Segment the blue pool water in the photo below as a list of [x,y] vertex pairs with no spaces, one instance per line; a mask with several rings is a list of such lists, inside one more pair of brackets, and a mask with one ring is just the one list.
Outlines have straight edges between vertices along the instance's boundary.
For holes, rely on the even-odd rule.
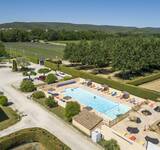
[[122,114],[123,114],[129,111],[131,109],[128,106],[117,103],[103,97],[97,95],[84,89],[80,88],[67,88],[66,90],[65,88],[64,95],[66,96],[70,96],[74,99],[76,100],[81,104],[86,105],[84,106],[89,106],[96,110],[96,111],[101,113],[105,115],[111,119],[112,120],[118,117],[116,116]]

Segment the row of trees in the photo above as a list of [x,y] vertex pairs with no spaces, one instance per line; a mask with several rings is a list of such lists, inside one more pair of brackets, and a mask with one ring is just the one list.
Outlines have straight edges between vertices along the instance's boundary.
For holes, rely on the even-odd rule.
[[85,64],[86,65],[92,65],[100,67],[109,65],[109,64],[114,68],[123,72],[121,73],[132,72],[130,73],[140,72],[143,70],[149,70],[155,68],[159,68],[160,66],[160,40],[159,38],[137,37],[134,38],[132,37],[114,38],[110,37],[112,38],[107,38],[106,40],[100,41],[95,41],[88,43],[87,41],[83,41],[78,44],[74,44],[72,43],[67,45],[65,50],[64,53],[64,58],[67,59],[72,62]]
[[90,65],[94,65],[100,67],[108,65],[110,61],[110,49],[109,49],[107,44],[103,41],[93,41],[89,43],[90,42],[84,41],[82,41],[78,44],[76,44],[72,43],[67,45],[64,52],[64,59],[68,59],[70,62],[79,63]]
[[97,39],[103,39],[110,35],[109,34],[99,31],[73,31],[59,30],[61,31],[53,30],[44,30],[40,29],[26,30],[10,29],[12,30],[1,30],[0,33],[0,41],[7,42],[19,42],[17,41],[24,42],[31,41],[36,39],[37,40],[44,40],[48,41],[61,40],[80,40],[84,39],[88,40]]
[[[7,42],[24,42],[38,40],[52,41],[57,40],[100,40],[105,39],[111,37],[126,37],[130,36],[134,37],[141,36],[148,36],[148,34],[136,33],[110,33],[99,31],[90,30],[86,31],[75,31],[59,30],[45,29],[41,29],[37,28],[37,29],[28,30],[20,29],[16,29],[0,30],[0,41]],[[159,37],[160,37],[160,35],[159,34],[155,34],[152,36]]]

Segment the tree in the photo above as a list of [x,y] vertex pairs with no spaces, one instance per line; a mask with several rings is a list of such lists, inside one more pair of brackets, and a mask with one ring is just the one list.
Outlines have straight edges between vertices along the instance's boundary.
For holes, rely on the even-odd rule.
[[24,71],[23,74],[24,76],[28,76],[29,79],[31,79],[31,76],[35,76],[37,73],[33,71]]
[[55,102],[54,98],[50,97],[48,97],[47,99],[46,97],[45,103],[48,107],[52,108],[57,106],[57,102]]
[[30,64],[27,60],[27,59],[23,57],[19,57],[17,58],[16,59],[17,65],[20,66],[22,71],[25,70],[26,70],[26,69],[29,65]]
[[5,96],[1,95],[0,98],[0,105],[5,106],[7,106],[8,102],[8,98]]
[[49,85],[50,84],[54,83],[57,79],[57,77],[53,74],[48,74],[45,80],[45,83],[46,81]]
[[22,92],[33,92],[36,88],[31,80],[24,80],[21,82],[20,89]]
[[38,73],[43,74],[45,77],[46,73],[50,73],[48,72],[52,71],[47,68],[42,68],[38,70]]
[[56,62],[57,66],[57,70],[60,70],[60,65],[62,64],[62,60],[57,60]]
[[68,121],[72,121],[72,117],[76,115],[80,112],[80,107],[79,103],[75,102],[68,102],[65,108],[65,115]]
[[33,98],[38,99],[45,98],[45,93],[41,91],[37,91],[33,93],[32,96]]
[[17,64],[16,60],[13,60],[12,65],[12,71],[16,72],[17,70],[18,72]]
[[116,140],[112,139],[110,140],[102,142],[104,143],[102,144],[105,150],[120,150],[120,148]]
[[5,47],[0,41],[0,57],[3,57],[7,56],[7,53],[5,49]]

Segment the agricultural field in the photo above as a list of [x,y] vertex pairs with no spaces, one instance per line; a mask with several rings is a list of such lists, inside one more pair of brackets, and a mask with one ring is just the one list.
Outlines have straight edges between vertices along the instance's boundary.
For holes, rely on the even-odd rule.
[[[76,44],[80,43],[81,40],[65,40],[67,41],[63,40],[65,41],[61,41],[57,40],[59,41],[50,41],[46,42],[42,41],[39,42],[53,45],[66,46],[68,44],[72,43]],[[92,41],[88,40],[86,41],[89,43]]]
[[65,46],[61,45],[57,45],[42,43],[37,43],[23,42],[25,43],[19,42],[6,42],[8,43],[4,43],[6,48],[9,52],[18,52],[16,53],[28,56],[42,57],[51,58],[57,58],[55,57],[61,58],[63,57],[63,53]]
[[158,79],[156,80],[142,84],[143,85],[139,85],[139,87],[140,87],[152,90],[159,92],[160,92],[160,79]]

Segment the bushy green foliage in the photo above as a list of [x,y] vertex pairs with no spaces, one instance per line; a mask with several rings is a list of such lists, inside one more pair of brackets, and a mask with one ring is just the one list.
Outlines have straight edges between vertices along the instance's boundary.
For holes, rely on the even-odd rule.
[[8,98],[5,96],[1,95],[0,98],[0,105],[5,106],[7,106],[8,102]]
[[26,71],[25,70],[22,74],[24,75],[22,76],[28,76],[28,72]]
[[96,66],[101,67],[105,66],[109,64],[115,69],[120,70],[122,75],[121,77],[124,78],[128,77],[129,79],[132,74],[137,73],[143,73],[143,70],[151,70],[155,68],[159,68],[160,66],[160,38],[146,37],[141,36],[137,37],[129,36],[131,37],[125,36],[127,37],[109,37],[105,40],[101,41],[93,41],[89,43],[85,41],[79,42],[81,43],[75,44],[71,43],[67,45],[65,50],[64,53],[64,58],[67,59],[72,62],[81,63],[87,65],[92,65]]
[[16,72],[17,70],[18,72],[17,64],[16,60],[13,60],[12,64],[13,62],[12,67],[12,71]]
[[31,92],[35,90],[36,89],[32,81],[28,80],[23,80],[20,85],[20,90],[23,92]]
[[66,48],[64,52],[64,58],[67,59],[72,62],[80,63],[90,65],[94,65],[99,67],[104,66],[109,64],[110,60],[109,50],[110,50],[104,42],[100,41],[94,41],[89,43],[86,41],[81,41],[80,43],[76,44],[73,43],[67,44]]
[[38,73],[43,74],[45,77],[45,74],[50,72],[51,71],[47,68],[42,68],[38,70]]
[[120,150],[120,146],[118,144],[116,140],[112,139],[107,141],[105,140],[100,141],[100,145],[102,145],[103,146],[105,150]]
[[56,137],[45,130],[40,128],[30,128],[28,129],[24,129],[11,134],[12,135],[10,135],[0,138],[0,144],[1,150],[11,149],[15,146],[19,146],[20,145],[29,143],[34,142],[38,142],[44,145],[45,149],[50,150],[70,150],[70,148],[68,147],[57,138]]
[[54,98],[50,97],[49,97],[45,99],[45,103],[48,107],[52,108],[57,106],[57,102],[55,102]]
[[80,107],[79,103],[75,102],[68,102],[65,108],[65,115],[68,121],[72,121],[72,117],[73,117],[79,113],[80,111]]
[[45,83],[46,81],[49,85],[50,84],[54,83],[57,79],[57,77],[53,74],[48,74],[45,80]]
[[[61,65],[61,71],[71,75],[76,78],[76,77],[80,77],[86,79],[90,79],[94,81],[95,82],[102,84],[106,84],[113,88],[123,91],[127,91],[132,94],[140,97],[148,99],[157,100],[158,97],[160,97],[160,93],[156,92],[146,89],[145,89],[131,85],[127,84],[125,84],[109,79],[108,79],[98,76],[93,75],[89,73],[77,70],[69,67],[64,67],[66,66]],[[48,67],[54,70],[56,68],[56,64],[52,63],[53,62],[46,61],[45,63],[46,67]]]
[[133,37],[131,38],[121,38],[116,40],[116,43],[113,48],[112,59],[112,65],[113,67],[118,69],[125,73],[126,71],[135,72],[141,71],[144,69],[152,69],[155,67],[159,67],[160,61],[160,40],[156,38],[145,38],[139,37],[133,38]]
[[31,76],[35,76],[37,73],[33,71],[24,71],[23,74],[23,76],[28,76],[29,79],[31,79]]
[[0,57],[2,57],[7,56],[7,53],[5,49],[5,47],[0,41]]
[[38,99],[45,98],[45,93],[42,91],[35,91],[32,95],[33,98]]

